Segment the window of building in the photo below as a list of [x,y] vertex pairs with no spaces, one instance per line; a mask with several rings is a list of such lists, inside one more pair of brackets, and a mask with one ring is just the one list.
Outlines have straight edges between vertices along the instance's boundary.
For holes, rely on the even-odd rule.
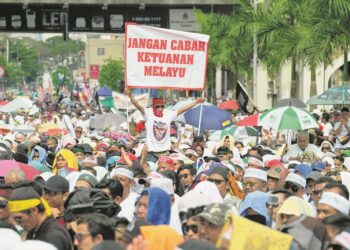
[[102,56],[105,55],[105,48],[97,48],[97,54],[98,56]]

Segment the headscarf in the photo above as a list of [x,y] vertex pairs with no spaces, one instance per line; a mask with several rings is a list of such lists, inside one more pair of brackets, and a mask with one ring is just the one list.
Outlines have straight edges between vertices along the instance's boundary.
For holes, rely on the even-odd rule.
[[[254,250],[252,249],[266,250],[270,249],[287,250],[291,249],[291,246],[293,238],[292,236],[273,230],[267,227],[242,217],[231,214],[227,219],[217,243],[216,246],[219,250],[224,245],[228,249],[242,250],[249,249]],[[228,248],[226,243],[228,240]]]
[[204,206],[213,203],[223,203],[223,199],[217,187],[214,183],[207,181],[203,181],[199,183],[198,183],[194,189],[189,191],[180,198],[179,205],[179,212],[186,212],[190,208],[194,208],[200,206]]
[[269,225],[269,220],[270,220],[267,209],[266,205],[268,200],[268,194],[260,191],[255,191],[253,192],[248,194],[245,198],[241,203],[239,212],[241,216],[246,216],[248,208],[250,208],[256,212],[260,215],[264,216],[266,220],[266,224]]
[[163,190],[157,187],[152,187],[144,190],[148,193],[148,203],[147,216],[146,221],[154,225],[168,225],[170,222],[171,205],[171,201],[169,195]]
[[319,147],[322,152],[322,147],[326,144],[328,144],[330,147],[330,152],[334,152],[334,149],[332,144],[328,141],[323,141]]
[[29,162],[33,161],[34,152],[37,151],[39,152],[39,159],[36,161],[38,161],[43,165],[45,165],[46,161],[46,150],[40,146],[39,147],[38,145],[34,147],[31,152],[29,156],[28,162],[31,163]]
[[[228,134],[226,134],[222,139],[221,137],[220,146],[227,146],[229,149],[233,151],[234,149],[234,141],[235,143],[233,136]],[[226,145],[225,144],[224,142],[227,137],[229,138],[229,144],[228,146]]]
[[168,226],[162,225],[160,226],[142,226],[140,229],[143,236],[147,243],[148,250],[149,249],[153,249],[172,250],[176,249],[176,247],[184,242],[183,238],[173,229]]
[[292,197],[287,198],[280,208],[277,213],[276,227],[279,228],[282,223],[282,218],[281,214],[292,215],[299,216],[303,215],[310,216],[314,216],[314,212],[312,208],[308,202],[301,198],[294,196],[290,196]]
[[70,172],[77,171],[78,171],[78,160],[73,152],[69,150],[65,149],[61,149],[56,155],[54,160],[53,165],[52,171],[55,176],[57,173],[57,159],[60,155],[61,156],[67,161],[68,165],[68,167],[67,167]]

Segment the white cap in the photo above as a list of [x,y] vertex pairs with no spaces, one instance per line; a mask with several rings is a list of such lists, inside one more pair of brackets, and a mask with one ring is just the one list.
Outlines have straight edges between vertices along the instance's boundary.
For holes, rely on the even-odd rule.
[[333,158],[329,157],[324,157],[322,160],[322,162],[326,163],[332,166],[330,167],[333,168],[334,168],[334,162]]
[[174,194],[173,183],[171,179],[167,178],[152,178],[150,183],[150,187],[156,187],[160,188],[170,195],[172,195]]
[[301,176],[297,174],[293,173],[289,173],[285,180],[285,182],[290,182],[294,184],[298,185],[304,188],[306,187],[306,180]]
[[234,158],[230,160],[233,164],[238,166],[244,170],[246,169],[246,168],[245,164],[242,159],[238,158]]
[[326,204],[332,207],[338,211],[345,215],[349,215],[350,205],[349,201],[344,197],[336,193],[330,192],[323,192],[319,204]]
[[254,168],[247,168],[245,172],[243,178],[243,179],[248,178],[255,178],[261,180],[265,182],[267,182],[267,172],[263,170]]
[[132,171],[126,168],[120,167],[113,169],[110,174],[110,176],[111,178],[116,175],[119,175],[124,176],[132,180],[133,180],[133,175],[134,175]]

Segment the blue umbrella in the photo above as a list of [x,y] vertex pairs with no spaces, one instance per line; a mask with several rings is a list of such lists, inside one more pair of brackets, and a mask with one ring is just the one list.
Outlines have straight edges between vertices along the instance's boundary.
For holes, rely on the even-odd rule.
[[184,115],[186,123],[200,129],[200,131],[213,130],[222,130],[228,127],[233,125],[233,121],[232,121],[230,113],[225,110],[220,109],[215,106],[204,105],[202,104],[188,111]]

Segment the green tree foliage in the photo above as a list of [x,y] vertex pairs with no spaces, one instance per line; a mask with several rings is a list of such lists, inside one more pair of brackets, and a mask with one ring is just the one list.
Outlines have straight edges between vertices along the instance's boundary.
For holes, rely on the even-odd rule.
[[62,37],[61,36],[58,36],[47,39],[44,44],[45,47],[49,48],[50,54],[54,57],[59,56],[63,58],[69,55],[79,53],[80,51],[85,49],[85,43],[81,41],[72,40],[64,41]]
[[125,79],[124,78],[124,63],[122,59],[116,60],[110,58],[105,61],[105,64],[102,65],[100,72],[99,79],[100,86],[106,85],[112,90],[120,92],[120,82]]

